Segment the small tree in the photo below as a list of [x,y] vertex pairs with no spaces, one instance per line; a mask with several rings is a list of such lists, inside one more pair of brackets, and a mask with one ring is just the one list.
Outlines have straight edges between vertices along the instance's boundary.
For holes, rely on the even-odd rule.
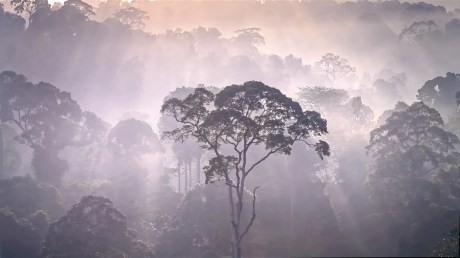
[[326,55],[322,56],[321,60],[315,63],[319,68],[324,71],[326,75],[332,84],[338,79],[356,71],[356,68],[351,66],[345,58],[341,58],[339,55],[335,55],[331,53],[327,53]]
[[115,127],[113,127],[108,136],[108,145],[115,155],[133,158],[150,153],[157,152],[160,150],[160,143],[158,137],[149,124],[143,121],[131,118],[119,122]]
[[[249,223],[244,227],[241,222],[241,218],[246,180],[249,174],[261,163],[274,154],[290,154],[292,145],[296,142],[302,142],[315,149],[320,158],[329,154],[329,147],[327,143],[321,140],[316,143],[311,143],[307,141],[311,136],[320,136],[327,133],[327,123],[318,112],[310,111],[303,111],[299,104],[281,93],[278,89],[267,86],[260,82],[252,81],[239,85],[232,85],[225,88],[216,95],[203,88],[197,88],[194,93],[182,100],[175,98],[165,101],[160,112],[173,117],[173,118],[183,126],[165,133],[165,136],[182,141],[192,137],[202,144],[202,148],[212,151],[215,156],[209,160],[209,165],[204,168],[206,184],[222,178],[228,188],[229,203],[231,210],[232,246],[232,257],[241,257],[241,243],[256,218],[255,203],[257,186],[253,191],[252,216]],[[263,156],[256,158],[249,155],[249,151],[259,146],[263,145],[266,151]]]
[[112,16],[123,24],[129,26],[131,29],[136,30],[141,30],[143,29],[145,25],[144,21],[149,19],[147,12],[135,7],[130,6],[119,10]]

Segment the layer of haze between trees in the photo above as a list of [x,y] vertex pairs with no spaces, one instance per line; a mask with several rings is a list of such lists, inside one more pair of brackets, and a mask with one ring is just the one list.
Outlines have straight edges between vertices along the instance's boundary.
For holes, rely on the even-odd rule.
[[[294,110],[289,116],[305,123],[312,138],[325,144],[307,146],[283,137],[285,146],[278,150],[281,139],[272,136],[284,133],[295,134],[298,128],[280,129],[269,121],[270,128],[254,135],[265,134],[251,150],[248,160],[256,161],[272,148],[277,150],[255,167],[239,195],[244,204],[238,224],[251,226],[239,246],[244,256],[395,256],[458,255],[458,217],[460,206],[459,152],[460,115],[456,108],[460,102],[460,51],[460,11],[424,3],[404,3],[397,1],[335,3],[331,1],[224,1],[200,2],[148,1],[87,3],[77,0],[51,5],[44,0],[4,0],[0,9],[0,126],[0,257],[200,257],[241,256],[232,251],[231,217],[228,196],[229,179],[239,182],[239,178],[225,176],[235,162],[234,158],[216,159],[212,144],[203,143],[202,128],[181,127],[190,117],[189,107],[202,107],[211,113],[200,113],[213,127],[229,119],[212,120],[213,110],[237,113],[234,103],[223,101],[229,92],[260,94],[262,101],[253,109],[277,110],[268,99],[275,98]],[[230,154],[232,141],[227,138],[213,147]],[[225,134],[229,137],[252,124],[243,122]],[[173,121],[171,114],[184,112],[182,121]],[[177,134],[176,128],[184,129],[188,138]],[[168,109],[166,103],[177,103],[177,109]],[[207,102],[194,102],[201,93]],[[322,119],[327,120],[327,130],[322,127]]]

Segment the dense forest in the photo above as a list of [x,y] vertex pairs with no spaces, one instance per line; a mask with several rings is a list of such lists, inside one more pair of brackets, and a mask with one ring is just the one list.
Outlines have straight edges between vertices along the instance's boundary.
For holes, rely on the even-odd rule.
[[418,2],[398,0],[364,1],[307,0],[293,1],[227,1],[117,0],[97,1],[0,0],[0,258],[163,257],[253,257],[422,256],[459,257],[460,178],[460,2],[447,0]]

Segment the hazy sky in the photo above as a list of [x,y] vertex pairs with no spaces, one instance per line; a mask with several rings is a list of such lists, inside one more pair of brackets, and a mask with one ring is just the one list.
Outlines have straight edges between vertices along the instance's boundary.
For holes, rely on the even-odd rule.
[[[458,0],[423,0],[425,1],[419,0],[407,0],[403,1],[399,0],[402,2],[423,2],[430,3],[438,5],[442,5],[446,7],[447,9],[451,9],[460,8],[460,1]],[[65,0],[48,0],[51,4],[55,2],[65,2]],[[359,0],[337,0],[337,2],[356,1],[361,1]],[[240,1],[254,1],[252,0],[237,0]],[[276,0],[279,1],[291,1],[289,0]],[[384,0],[372,0],[375,1],[386,1]],[[185,1],[183,0],[175,0],[178,1]],[[305,0],[308,1],[310,0]]]

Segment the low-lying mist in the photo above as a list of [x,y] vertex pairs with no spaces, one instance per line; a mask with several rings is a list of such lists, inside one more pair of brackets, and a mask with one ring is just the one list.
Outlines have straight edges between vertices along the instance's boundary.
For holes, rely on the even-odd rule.
[[94,1],[0,0],[0,257],[225,257],[412,256],[458,256],[458,222],[460,206],[460,119],[458,108],[460,101],[460,4],[455,1],[265,1]]

